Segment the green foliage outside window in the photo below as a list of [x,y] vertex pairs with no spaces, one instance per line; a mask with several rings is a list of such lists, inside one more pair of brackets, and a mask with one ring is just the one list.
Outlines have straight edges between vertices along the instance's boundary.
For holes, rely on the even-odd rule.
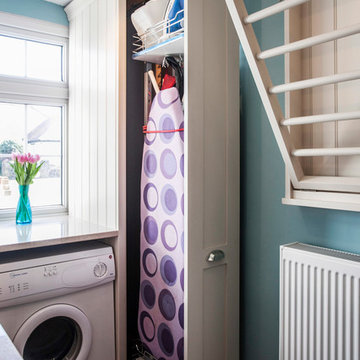
[[5,159],[10,160],[12,152],[13,153],[22,153],[23,151],[23,147],[14,141],[12,140],[4,140],[4,141],[0,143],[0,155],[4,155],[9,154],[9,159],[0,157],[0,176],[2,173],[2,163]]

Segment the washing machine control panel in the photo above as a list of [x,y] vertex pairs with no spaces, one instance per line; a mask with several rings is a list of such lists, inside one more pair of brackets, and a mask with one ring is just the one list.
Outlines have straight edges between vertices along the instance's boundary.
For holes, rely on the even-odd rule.
[[57,266],[55,265],[51,265],[49,266],[45,266],[44,269],[44,277],[55,276],[57,275]]
[[56,296],[99,285],[99,284],[111,281],[115,279],[115,266],[112,253],[100,256],[77,260],[50,264],[13,271],[0,273],[0,307],[9,306],[9,302],[30,296],[36,296],[36,299],[41,299]]

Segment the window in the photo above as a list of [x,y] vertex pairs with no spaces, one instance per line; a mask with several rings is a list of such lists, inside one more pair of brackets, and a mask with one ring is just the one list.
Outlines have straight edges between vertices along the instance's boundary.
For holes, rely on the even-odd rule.
[[40,79],[52,81],[63,81],[62,74],[62,46],[32,41],[6,36],[0,35],[0,48],[3,50],[0,59],[0,74],[3,75]]
[[[20,29],[17,22],[14,27],[8,24],[2,25],[0,16],[0,170],[0,216],[15,211],[18,199],[18,188],[13,171],[10,164],[12,152],[28,152],[40,155],[45,162],[30,189],[30,198],[32,206],[34,212],[66,211],[66,127],[68,90],[66,69],[67,61],[67,29],[58,25],[40,22],[36,20],[28,22],[26,28]],[[33,22],[34,30],[30,28]]]

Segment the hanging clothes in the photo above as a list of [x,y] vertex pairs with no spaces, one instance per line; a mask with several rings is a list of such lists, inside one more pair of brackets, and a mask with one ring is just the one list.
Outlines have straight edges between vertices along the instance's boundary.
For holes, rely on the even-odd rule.
[[178,91],[175,87],[160,91],[154,98],[148,122],[144,129],[145,134],[141,186],[141,252],[140,257],[141,269],[138,326],[140,336],[145,348],[158,359],[173,360],[180,360],[184,358],[184,227],[184,116]]
[[176,82],[176,86],[178,90],[180,95],[180,99],[184,98],[183,97],[184,91],[184,76],[183,65],[182,61],[172,56],[168,56],[166,57],[165,57],[163,62],[163,66],[167,67],[170,66],[175,72]]

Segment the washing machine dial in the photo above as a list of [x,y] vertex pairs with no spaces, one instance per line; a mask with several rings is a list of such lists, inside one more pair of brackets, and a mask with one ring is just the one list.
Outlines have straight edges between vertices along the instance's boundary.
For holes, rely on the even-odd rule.
[[97,264],[96,264],[94,268],[94,273],[96,277],[102,277],[106,274],[107,270],[107,267],[105,263],[101,262]]

